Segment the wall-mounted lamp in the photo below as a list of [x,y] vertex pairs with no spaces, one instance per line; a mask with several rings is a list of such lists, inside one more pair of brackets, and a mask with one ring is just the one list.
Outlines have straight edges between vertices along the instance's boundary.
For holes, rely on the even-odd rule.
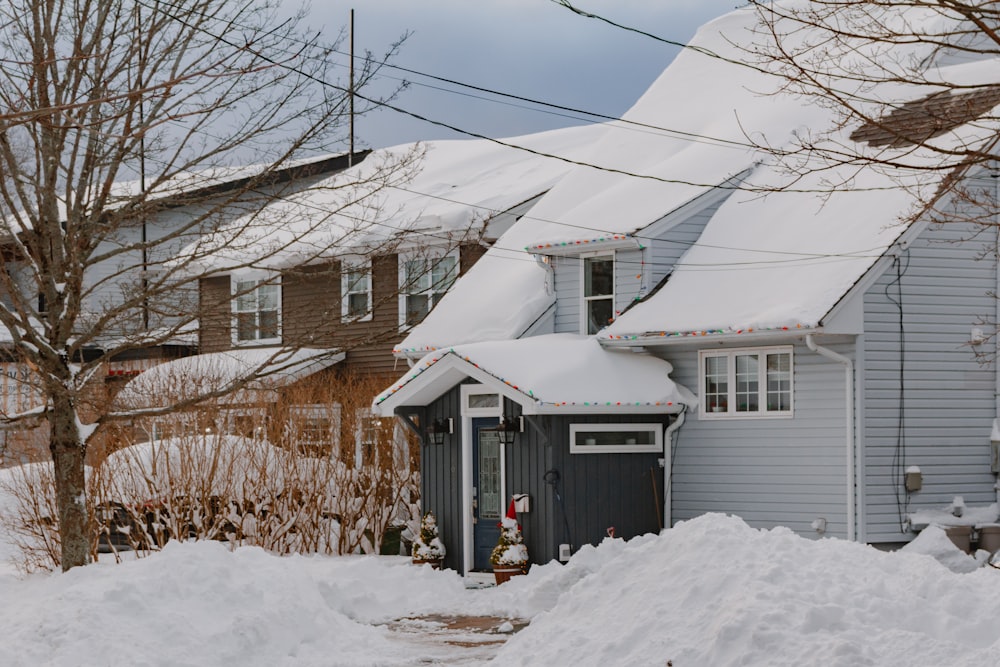
[[453,434],[453,418],[437,418],[430,423],[427,428],[427,435],[431,444],[439,445],[443,445],[445,434]]
[[519,416],[515,418],[503,415],[498,425],[493,429],[489,429],[497,432],[501,442],[505,445],[512,445],[515,437],[517,433],[523,433],[524,429],[524,416]]

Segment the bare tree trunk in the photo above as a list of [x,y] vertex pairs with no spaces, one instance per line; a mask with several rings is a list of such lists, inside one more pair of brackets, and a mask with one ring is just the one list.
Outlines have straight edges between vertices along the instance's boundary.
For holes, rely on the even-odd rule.
[[73,567],[88,564],[90,549],[85,489],[86,482],[84,460],[87,447],[81,440],[73,404],[67,397],[55,399],[53,408],[48,414],[48,420],[51,428],[50,449],[53,458],[57,508],[61,540],[61,567],[64,572]]

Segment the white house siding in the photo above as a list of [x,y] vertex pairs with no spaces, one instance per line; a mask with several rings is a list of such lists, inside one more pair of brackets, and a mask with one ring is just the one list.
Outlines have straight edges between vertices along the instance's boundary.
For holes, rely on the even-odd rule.
[[[985,504],[995,501],[994,478],[990,471],[990,429],[995,413],[995,368],[978,363],[969,342],[972,328],[981,320],[994,321],[997,301],[989,294],[997,289],[995,258],[978,259],[982,252],[993,247],[996,232],[991,230],[977,237],[974,226],[959,222],[928,227],[902,257],[903,274],[900,282],[905,352],[902,387],[900,381],[900,334],[899,309],[886,294],[899,301],[896,268],[892,266],[865,295],[863,458],[864,464],[864,539],[871,542],[897,542],[911,539],[914,534],[901,531],[901,518],[908,511],[944,507],[957,495],[963,496],[966,504]],[[898,484],[903,469],[916,465],[923,471],[923,489],[907,497]],[[906,428],[899,429],[901,395]]]
[[554,287],[556,298],[555,333],[581,333],[581,261],[579,257],[571,256],[554,256],[552,260]]
[[[847,480],[846,466],[845,367],[809,351],[800,339],[794,343],[794,418],[702,420],[692,413],[679,431],[672,459],[672,522],[676,522],[710,512],[734,513],[756,527],[786,526],[805,536],[818,536],[811,523],[818,518],[826,519],[828,536],[846,537]],[[665,348],[660,354],[674,365],[673,379],[695,391],[698,386],[698,347]],[[853,343],[823,344],[844,356],[853,356]]]

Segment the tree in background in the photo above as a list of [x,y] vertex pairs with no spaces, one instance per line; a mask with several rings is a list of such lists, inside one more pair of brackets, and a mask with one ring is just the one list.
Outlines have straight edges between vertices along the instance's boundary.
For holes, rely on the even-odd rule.
[[[827,127],[813,127],[796,134],[796,142],[777,151],[765,145],[794,175],[829,172],[835,167],[871,168],[894,176],[917,197],[919,213],[933,207],[945,192],[974,201],[978,221],[991,222],[997,212],[995,196],[963,188],[960,177],[975,167],[993,162],[997,157],[999,86],[993,70],[1000,52],[1000,5],[962,0],[917,0],[893,1],[826,0],[806,3],[774,3],[750,0],[760,22],[751,45],[744,47],[747,63],[776,75],[783,93],[800,95],[830,110],[834,121]],[[849,182],[830,181],[829,188],[850,188]]]
[[[213,275],[211,264],[200,261],[223,245],[231,249],[254,247],[259,255],[284,251],[298,235],[312,233],[309,251],[318,254],[344,241],[344,234],[320,237],[315,229],[299,229],[261,247],[261,239],[285,223],[267,218],[265,203],[283,193],[277,177],[301,159],[342,144],[350,96],[330,71],[329,48],[301,28],[302,14],[283,19],[277,0],[137,0],[13,0],[0,7],[0,213],[4,225],[0,263],[0,322],[7,337],[10,360],[31,369],[31,391],[38,400],[34,409],[7,412],[5,421],[46,425],[54,468],[62,569],[86,564],[90,550],[84,469],[86,446],[101,423],[124,415],[107,413],[100,393],[102,362],[120,353],[162,345],[193,325],[198,280]],[[342,184],[344,205],[405,176],[405,159],[371,169],[365,183]],[[385,59],[368,59],[356,78],[357,87],[369,82]],[[168,226],[146,225],[182,208],[186,214]],[[252,171],[233,169],[249,162],[259,163]],[[234,206],[245,215],[232,225]],[[227,181],[227,191],[211,187]]]

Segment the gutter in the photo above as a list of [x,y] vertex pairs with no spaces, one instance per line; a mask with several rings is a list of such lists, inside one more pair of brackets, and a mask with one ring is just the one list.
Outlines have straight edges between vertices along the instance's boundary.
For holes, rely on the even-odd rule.
[[748,340],[766,339],[780,337],[810,335],[822,333],[822,328],[804,327],[785,327],[773,329],[751,330],[739,332],[726,332],[722,333],[706,332],[660,333],[629,334],[612,337],[598,337],[599,344],[604,348],[661,346],[674,344],[744,342]]
[[663,522],[664,528],[670,528],[672,516],[672,489],[671,485],[672,477],[673,439],[675,434],[685,422],[686,406],[684,406],[672,423],[667,426],[664,432],[664,477],[663,484],[664,494],[663,501],[664,505]]
[[830,349],[817,345],[811,332],[805,339],[806,345],[812,351],[828,359],[843,364],[845,368],[846,424],[847,484],[847,539],[851,541],[857,541],[855,519],[856,510],[855,483],[855,444],[854,439],[855,417],[854,392],[854,364],[852,360]]

